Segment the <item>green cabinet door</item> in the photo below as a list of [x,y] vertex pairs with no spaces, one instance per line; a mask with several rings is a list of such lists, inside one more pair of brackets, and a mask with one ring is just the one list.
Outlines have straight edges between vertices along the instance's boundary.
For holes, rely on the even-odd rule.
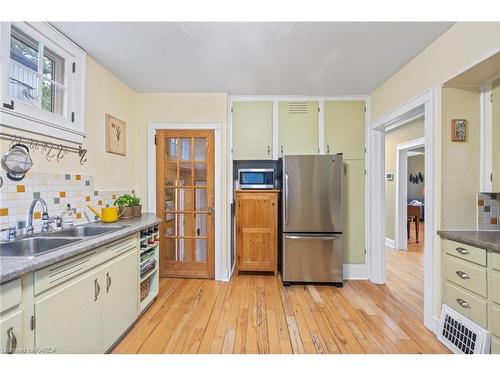
[[273,135],[273,102],[269,101],[258,101],[254,102],[232,102],[232,113],[233,155],[233,160],[251,160],[272,159],[273,155],[272,145]]
[[365,263],[365,187],[364,160],[344,160],[345,171],[344,182],[344,205],[343,209],[344,213],[343,222],[344,264],[361,264]]
[[279,151],[280,155],[314,155],[319,153],[319,115],[318,111],[319,105],[318,101],[308,102],[279,102],[279,116],[278,121],[279,135]]
[[365,137],[365,101],[326,101],[324,104],[324,148],[325,152],[330,154],[343,153],[345,159],[364,159]]
[[492,94],[492,152],[492,191],[496,192],[500,191],[500,147],[496,144],[496,140],[500,139],[500,79],[493,83]]

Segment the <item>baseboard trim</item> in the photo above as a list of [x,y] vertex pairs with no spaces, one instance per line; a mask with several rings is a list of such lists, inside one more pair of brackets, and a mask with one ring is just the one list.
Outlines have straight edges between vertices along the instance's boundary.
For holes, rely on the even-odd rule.
[[389,239],[391,238],[386,237],[385,240],[385,245],[390,248],[395,249],[395,240]]
[[364,280],[368,279],[367,274],[367,265],[365,264],[343,264],[343,279],[346,280]]

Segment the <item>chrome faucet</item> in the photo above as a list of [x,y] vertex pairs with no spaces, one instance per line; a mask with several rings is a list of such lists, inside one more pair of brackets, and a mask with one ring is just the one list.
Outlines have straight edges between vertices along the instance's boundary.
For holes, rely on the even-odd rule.
[[26,232],[29,236],[33,234],[33,223],[34,209],[36,205],[37,202],[40,202],[42,206],[42,226],[41,231],[46,233],[49,229],[49,224],[48,222],[49,218],[47,206],[46,202],[41,198],[36,198],[31,203],[29,212],[28,221]]
[[8,228],[0,230],[3,232],[3,231],[7,231],[7,235],[5,239],[5,241],[10,242],[14,241],[16,237],[17,231],[17,230],[16,226],[9,226]]

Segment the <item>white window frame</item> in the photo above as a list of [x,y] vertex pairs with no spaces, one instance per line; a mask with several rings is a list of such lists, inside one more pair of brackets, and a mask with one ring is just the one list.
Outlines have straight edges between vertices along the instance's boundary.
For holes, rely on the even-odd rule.
[[[86,52],[48,23],[42,22],[0,22],[0,122],[2,126],[44,135],[49,135],[54,138],[76,143],[82,143],[85,136],[84,117],[85,83],[85,72]],[[9,94],[10,58],[10,42],[12,25],[51,50],[64,58],[64,80],[66,88],[65,100],[63,104],[63,115],[56,114],[30,105],[23,102],[14,100],[14,109],[8,109],[3,103],[10,104],[12,99]]]

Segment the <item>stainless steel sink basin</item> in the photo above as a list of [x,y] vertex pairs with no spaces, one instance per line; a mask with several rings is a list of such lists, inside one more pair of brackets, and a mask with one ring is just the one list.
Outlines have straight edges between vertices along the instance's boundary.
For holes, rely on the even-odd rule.
[[84,225],[80,226],[76,226],[65,229],[58,231],[43,234],[43,237],[91,237],[100,235],[112,232],[124,228],[124,226],[103,226],[105,225],[95,226]]
[[46,252],[55,250],[58,248],[80,241],[82,239],[62,238],[55,238],[33,237],[18,240],[11,242],[0,243],[0,256],[22,256],[26,257],[39,255]]

